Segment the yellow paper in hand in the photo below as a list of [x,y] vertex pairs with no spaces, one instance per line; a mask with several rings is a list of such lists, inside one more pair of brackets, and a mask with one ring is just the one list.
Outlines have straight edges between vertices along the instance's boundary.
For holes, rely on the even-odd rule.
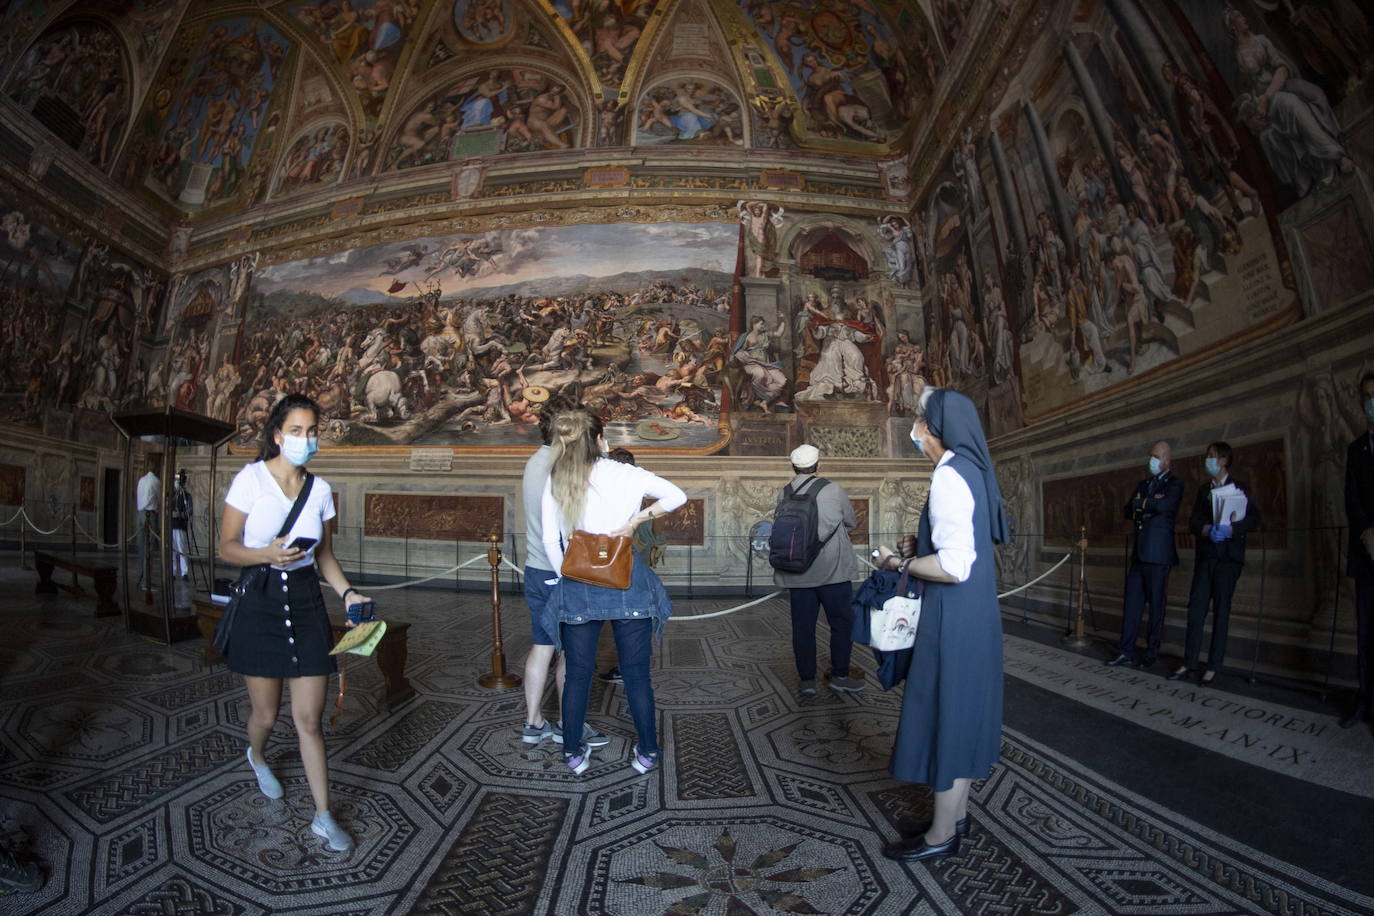
[[330,655],[335,655],[345,652],[366,656],[371,656],[387,630],[386,622],[382,620],[376,620],[359,624],[345,634],[331,651]]

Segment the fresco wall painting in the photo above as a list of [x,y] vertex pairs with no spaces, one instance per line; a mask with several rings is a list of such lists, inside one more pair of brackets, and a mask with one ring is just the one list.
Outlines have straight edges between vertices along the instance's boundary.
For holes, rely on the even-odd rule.
[[81,341],[78,328],[64,333],[67,295],[81,259],[81,250],[7,202],[0,199],[0,295],[0,397],[5,419],[39,427],[43,408],[58,402],[69,402],[76,397],[76,362]]
[[244,197],[252,202],[262,190],[261,164],[253,162],[255,150],[279,128],[280,119],[274,122],[273,102],[285,73],[292,45],[274,26],[257,19],[234,18],[203,25],[198,39],[192,30],[181,33],[183,46],[170,51],[161,82],[152,92],[144,118],[143,136],[129,156],[130,175],[166,203],[193,213]]
[[35,117],[57,137],[101,170],[109,170],[126,128],[132,91],[129,64],[122,40],[113,29],[98,21],[76,18],[48,30],[27,50],[7,85],[6,95]]
[[[1144,7],[1129,0],[1079,5],[1075,16],[1094,23],[1093,33],[1049,41],[1014,78],[978,135],[966,128],[942,176],[920,204],[916,258],[927,309],[928,373],[932,381],[972,387],[970,372],[988,386],[985,418],[994,432],[1004,431],[1257,329],[1299,317],[1297,285],[1280,226],[1282,208],[1324,189],[1337,193],[1351,168],[1325,88],[1298,75],[1300,56],[1275,29],[1264,39],[1246,31],[1246,22],[1269,23],[1274,11],[1239,2],[1230,14],[1212,4],[1183,2]],[[1276,72],[1281,78],[1267,117],[1257,117],[1258,84],[1272,85]],[[1351,286],[1328,283],[1324,295],[1349,298]],[[1325,223],[1317,222],[1306,235],[1321,245]],[[960,279],[967,269],[973,274],[966,299]]]
[[333,62],[343,70],[365,114],[375,118],[381,111],[395,79],[411,28],[419,15],[422,3],[418,0],[312,0],[288,6],[288,10],[325,49]]
[[491,69],[462,77],[429,95],[419,106],[404,117],[387,151],[384,169],[390,171],[488,154],[570,148],[580,146],[581,115],[573,94],[562,80],[532,69]]
[[[794,117],[802,133],[812,138],[882,144],[894,139],[906,128],[918,96],[929,93],[927,71],[920,74],[921,89],[913,88],[911,63],[890,22],[873,3],[858,4],[842,0],[814,0],[808,3],[761,0],[736,0],[740,8],[754,28],[761,47],[779,63],[802,107]],[[753,66],[756,81],[773,82],[768,67]],[[920,13],[907,9],[904,20],[910,24]],[[919,27],[911,33],[918,37],[925,34]]]
[[494,231],[481,235],[418,239],[262,268],[255,275],[236,368],[240,386],[234,397],[241,444],[252,442],[278,392],[304,390],[325,407],[324,441],[341,445],[450,445],[495,447],[537,444],[537,412],[563,394],[595,407],[607,422],[607,439],[613,444],[718,448],[732,276],[723,266],[733,262],[738,234],[731,224],[671,224],[581,226]]

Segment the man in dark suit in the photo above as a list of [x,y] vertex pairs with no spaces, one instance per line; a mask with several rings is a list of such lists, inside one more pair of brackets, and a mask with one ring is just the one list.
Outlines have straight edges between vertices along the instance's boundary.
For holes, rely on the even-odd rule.
[[[1262,518],[1259,507],[1244,484],[1230,478],[1232,450],[1228,443],[1219,441],[1208,445],[1204,465],[1212,480],[1198,489],[1188,526],[1196,538],[1196,555],[1189,600],[1184,663],[1169,676],[1169,680],[1179,680],[1198,668],[1203,636],[1209,605],[1215,612],[1207,669],[1201,676],[1201,683],[1209,684],[1224,664],[1230,608],[1236,584],[1243,568],[1247,535],[1261,526]],[[1235,511],[1225,508],[1224,495],[1233,491],[1246,498],[1244,516],[1237,519]]]
[[1127,575],[1123,612],[1123,629],[1118,654],[1105,664],[1115,666],[1134,663],[1134,650],[1145,602],[1150,604],[1150,618],[1144,667],[1151,667],[1156,661],[1163,631],[1168,576],[1178,557],[1174,541],[1175,520],[1182,502],[1184,483],[1171,473],[1171,447],[1167,441],[1161,440],[1153,445],[1149,464],[1151,476],[1138,484],[1130,501],[1125,504],[1123,515],[1132,521],[1135,534],[1132,562]]
[[1374,373],[1366,373],[1361,379],[1359,387],[1361,403],[1368,422],[1367,430],[1350,444],[1347,455],[1345,495],[1349,545],[1347,561],[1348,575],[1355,579],[1357,634],[1358,691],[1354,704],[1340,724],[1344,729],[1370,719],[1371,695],[1374,679],[1371,655],[1374,651]]

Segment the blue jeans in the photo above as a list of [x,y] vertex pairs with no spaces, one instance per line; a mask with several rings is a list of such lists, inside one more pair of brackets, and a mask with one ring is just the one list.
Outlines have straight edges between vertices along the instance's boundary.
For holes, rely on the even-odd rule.
[[845,677],[849,675],[852,646],[851,633],[853,627],[852,586],[851,581],[846,580],[820,586],[789,589],[793,647],[795,662],[800,679],[814,681],[816,677],[816,627],[820,606],[824,608],[830,628],[831,671],[834,676]]
[[[646,619],[631,620],[617,619],[611,621],[628,705],[637,731],[639,752],[647,755],[659,753],[654,700],[650,676],[650,661],[653,621]],[[562,623],[560,633],[566,661],[566,678],[562,702],[562,711],[565,759],[578,754],[585,721],[591,680],[595,670],[597,647],[603,621],[598,619],[579,624]]]

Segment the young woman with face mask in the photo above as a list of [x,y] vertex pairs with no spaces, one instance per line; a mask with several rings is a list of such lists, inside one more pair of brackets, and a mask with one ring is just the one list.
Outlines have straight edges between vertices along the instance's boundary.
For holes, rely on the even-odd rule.
[[[370,601],[351,586],[333,553],[328,521],[335,516],[330,485],[316,476],[297,520],[283,536],[277,536],[307,482],[306,464],[318,449],[319,408],[309,397],[292,393],[279,400],[267,422],[259,455],[236,475],[226,495],[219,548],[226,561],[244,567],[262,567],[239,603],[225,653],[230,670],[244,676],[251,704],[247,757],[265,797],[282,798],[283,788],[266,762],[264,748],[277,718],[284,681],[290,684],[292,716],[299,739],[299,749],[316,812],[310,829],[334,850],[347,853],[355,843],[330,813],[325,749],[321,725],[328,677],[338,669],[330,652],[333,636],[319,579],[324,579],[346,606]],[[310,539],[309,547],[290,547],[299,538]]]

